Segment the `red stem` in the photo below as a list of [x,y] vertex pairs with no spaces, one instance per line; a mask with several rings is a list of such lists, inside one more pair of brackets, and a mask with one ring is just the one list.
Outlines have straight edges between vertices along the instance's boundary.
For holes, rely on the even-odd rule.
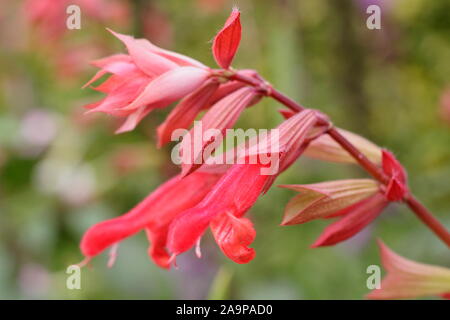
[[[335,128],[331,127],[326,133],[353,157],[369,174],[380,182],[385,185],[389,182],[389,178],[378,165],[372,162],[349,141],[343,136]],[[440,239],[450,247],[450,234],[444,226],[435,218],[431,212],[410,193],[408,193],[403,200],[422,222],[426,224]],[[230,76],[230,79],[240,81],[256,87],[259,87],[265,89],[268,95],[290,109],[297,112],[304,110],[306,108],[272,87],[267,83],[258,79],[238,73],[236,73]]]

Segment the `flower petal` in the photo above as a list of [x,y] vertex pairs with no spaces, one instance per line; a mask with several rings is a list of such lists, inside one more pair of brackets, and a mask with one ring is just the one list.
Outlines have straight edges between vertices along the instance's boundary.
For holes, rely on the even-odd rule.
[[219,66],[224,69],[228,69],[230,65],[239,46],[241,38],[241,32],[240,13],[237,8],[233,8],[231,14],[225,23],[224,27],[217,34],[214,39],[212,49],[215,60]]
[[97,112],[102,112],[110,114],[117,116],[127,116],[133,112],[133,110],[124,110],[123,107],[127,105],[134,100],[138,96],[145,86],[147,81],[147,78],[136,77],[129,80],[117,86],[114,90],[109,93],[107,97],[103,99],[101,103],[88,111],[88,113]]
[[407,175],[405,170],[400,163],[395,157],[392,153],[387,150],[383,149],[382,156],[382,163],[383,171],[391,178],[386,188],[385,193],[386,197],[391,201],[401,201],[404,197],[407,192],[408,192],[408,188],[406,183],[407,179]]
[[261,165],[236,164],[225,173],[208,194],[198,205],[193,208],[188,210],[176,218],[171,224],[168,237],[168,247],[171,252],[177,255],[188,250],[195,245],[198,240],[203,234],[210,223],[218,214],[226,213],[231,214],[239,218],[245,214],[256,201],[263,190],[269,176],[260,175]]
[[395,157],[392,153],[385,149],[383,149],[382,154],[382,164],[383,170],[388,176],[398,178],[399,182],[404,183],[406,183],[407,179],[407,174],[405,170],[401,164]]
[[135,129],[142,119],[146,117],[146,116],[155,108],[146,106],[142,106],[131,114],[127,116],[127,118],[115,132],[117,134],[126,133],[124,132],[129,132]]

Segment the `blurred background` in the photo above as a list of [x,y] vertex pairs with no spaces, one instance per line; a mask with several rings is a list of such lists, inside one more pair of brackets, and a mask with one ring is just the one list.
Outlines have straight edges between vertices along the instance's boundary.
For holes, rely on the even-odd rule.
[[[97,71],[88,64],[90,60],[125,51],[124,46],[104,28],[146,38],[160,46],[189,55],[211,66],[215,65],[210,52],[210,41],[236,3],[242,11],[243,37],[234,67],[256,69],[275,86],[306,106],[319,109],[329,114],[336,125],[355,131],[392,150],[408,170],[412,189],[446,226],[450,228],[450,1],[402,0],[117,0],[86,1],[46,0],[11,1],[0,0],[0,299],[204,299],[361,299],[368,292],[366,267],[380,263],[375,238],[380,237],[395,251],[414,260],[450,267],[450,257],[447,248],[405,207],[392,205],[364,232],[340,245],[314,250],[309,247],[329,222],[316,221],[303,225],[279,227],[284,207],[295,192],[274,187],[249,212],[257,231],[255,260],[246,265],[237,265],[223,256],[209,234],[202,243],[203,259],[197,259],[192,251],[178,258],[179,268],[169,271],[159,269],[148,259],[146,235],[141,233],[121,243],[116,264],[110,269],[106,267],[107,253],[94,259],[91,268],[82,269],[81,290],[67,290],[65,268],[82,260],[78,245],[83,232],[94,223],[125,213],[157,186],[179,170],[170,162],[170,146],[156,150],[155,128],[165,117],[167,110],[152,113],[132,133],[113,135],[118,120],[103,114],[84,115],[82,105],[99,100],[100,93],[80,87]],[[327,180],[366,176],[356,166],[332,164],[303,158],[277,179],[277,184],[318,182]],[[274,101],[265,100],[244,113],[237,126],[243,128],[271,128],[282,121]],[[73,3],[81,6],[81,30],[68,30],[65,26],[66,6]],[[382,7],[381,30],[368,30],[366,9],[371,3]]]

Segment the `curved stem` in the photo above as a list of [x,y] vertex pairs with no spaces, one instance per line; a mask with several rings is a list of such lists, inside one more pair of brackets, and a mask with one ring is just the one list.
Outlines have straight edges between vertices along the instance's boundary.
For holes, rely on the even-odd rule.
[[[349,141],[343,136],[335,128],[331,127],[327,132],[329,136],[352,156],[360,165],[367,172],[378,181],[385,185],[389,182],[389,178],[379,166],[374,163],[361,152]],[[449,248],[450,246],[450,233],[433,215],[428,209],[415,198],[412,194],[408,193],[403,200],[422,222],[428,226]],[[270,86],[263,80],[247,76],[236,72],[230,76],[230,79],[243,82],[256,87],[267,87],[267,95],[276,100],[290,109],[297,112],[304,110],[305,108],[287,96]]]

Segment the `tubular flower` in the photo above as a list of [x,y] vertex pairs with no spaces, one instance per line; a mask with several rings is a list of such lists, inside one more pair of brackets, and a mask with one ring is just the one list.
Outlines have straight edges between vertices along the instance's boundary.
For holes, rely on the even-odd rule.
[[[258,152],[254,144],[246,149],[246,156],[253,155],[256,151],[263,155],[272,147],[279,152],[276,160],[279,165],[277,170],[268,174],[262,174],[271,165],[262,161],[252,164],[236,164],[231,166],[207,195],[199,204],[178,216],[170,226],[168,237],[168,249],[176,256],[188,250],[199,242],[209,225],[219,246],[226,256],[238,263],[247,263],[255,256],[254,251],[248,247],[255,237],[255,232],[250,221],[243,216],[253,205],[261,194],[265,192],[276,176],[288,167],[292,163],[293,155],[300,156],[299,150],[304,142],[309,132],[317,122],[317,113],[308,109],[299,113],[279,126],[279,142],[272,133],[264,137],[257,143],[261,148]],[[276,146],[266,146],[267,141],[274,142],[275,139],[280,143]],[[203,170],[202,166],[199,170]]]
[[212,74],[209,68],[197,61],[185,56],[159,48],[144,39],[137,39],[110,31],[126,45],[129,54],[114,55],[91,63],[101,69],[85,86],[89,85],[107,73],[112,74],[106,81],[95,89],[107,94],[106,98],[97,103],[86,106],[92,112],[103,112],[118,116],[127,118],[125,122],[117,132],[124,132],[132,130],[148,113],[157,108],[162,108],[190,94],[207,83]]
[[450,269],[438,266],[419,263],[400,256],[387,247],[382,241],[378,241],[382,263],[388,273],[382,281],[380,289],[375,289],[366,296],[370,299],[407,299],[425,296],[441,296],[446,299],[450,298]]
[[333,245],[350,238],[363,229],[378,216],[391,201],[401,201],[407,191],[406,182],[406,173],[401,165],[389,151],[382,149],[382,165],[384,173],[390,177],[388,185],[384,187],[372,179],[361,179],[339,180],[307,185],[286,185],[280,186],[300,192],[298,196],[294,197],[286,206],[282,225],[289,225],[305,223],[315,219],[332,218],[338,218],[337,221],[328,226],[312,246],[315,247]]
[[168,227],[175,217],[185,210],[194,206],[200,202],[210,190],[220,177],[220,174],[207,173],[198,171],[184,178],[177,176],[169,180],[147,196],[141,203],[122,216],[101,222],[89,228],[83,236],[80,247],[83,254],[89,259],[99,254],[105,249],[142,230],[146,231],[147,236],[150,241],[149,254],[156,264],[165,268],[169,268],[169,256],[165,249]]

